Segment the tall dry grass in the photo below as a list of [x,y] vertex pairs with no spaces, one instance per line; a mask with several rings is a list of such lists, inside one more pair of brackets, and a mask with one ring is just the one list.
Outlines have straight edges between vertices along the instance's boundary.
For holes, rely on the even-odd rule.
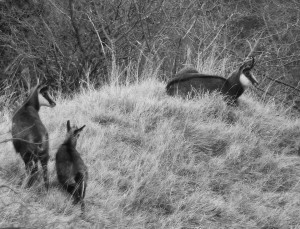
[[[300,227],[300,162],[299,155],[300,120],[290,114],[288,110],[272,101],[260,102],[248,94],[241,96],[239,107],[228,107],[219,94],[210,95],[206,94],[189,101],[178,98],[168,97],[165,92],[165,84],[157,80],[157,71],[153,70],[143,81],[129,82],[118,77],[110,84],[96,91],[91,85],[71,98],[56,98],[57,106],[53,109],[41,108],[40,115],[50,134],[50,159],[49,168],[51,188],[46,193],[41,177],[30,190],[25,188],[27,178],[22,160],[14,151],[11,142],[0,144],[0,227],[15,226],[25,226],[29,228],[296,228]],[[80,217],[80,207],[72,205],[72,200],[59,186],[57,181],[54,162],[55,154],[66,133],[66,122],[69,118],[73,124],[87,125],[78,142],[77,148],[89,168],[89,180],[86,198],[86,214]],[[5,110],[0,117],[0,140],[10,138],[11,113]],[[114,74],[118,73],[117,67]]]

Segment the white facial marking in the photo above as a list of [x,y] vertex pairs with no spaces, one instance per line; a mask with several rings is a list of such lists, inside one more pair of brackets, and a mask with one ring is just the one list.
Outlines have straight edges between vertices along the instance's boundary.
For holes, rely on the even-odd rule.
[[245,90],[247,88],[250,86],[251,86],[252,83],[251,82],[244,74],[242,74],[240,75],[240,79],[239,79],[241,84]]
[[51,107],[51,106],[48,101],[48,100],[43,97],[45,96],[42,96],[39,92],[38,97],[38,98],[40,106],[46,106]]
[[258,82],[255,76],[252,74],[252,77],[257,84],[258,84]]

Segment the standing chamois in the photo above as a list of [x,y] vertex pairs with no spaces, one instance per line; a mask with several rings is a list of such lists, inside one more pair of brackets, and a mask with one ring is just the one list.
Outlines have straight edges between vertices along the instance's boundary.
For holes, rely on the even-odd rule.
[[251,74],[251,70],[254,66],[254,59],[252,56],[252,60],[250,64],[246,62],[236,71],[231,74],[228,79],[224,78],[220,76],[200,74],[196,69],[189,68],[181,70],[176,76],[176,77],[169,82],[166,87],[167,94],[172,96],[177,94],[183,97],[189,96],[192,98],[200,92],[207,92],[218,91],[226,97],[229,103],[236,104],[238,99],[246,89],[252,84],[256,85],[258,82],[255,77]]
[[43,169],[43,176],[45,184],[46,189],[50,188],[49,187],[49,183],[48,172],[47,166],[49,158],[49,139],[47,130],[43,124],[38,113],[41,106],[54,107],[56,104],[51,97],[48,92],[48,86],[40,85],[37,78],[37,84],[31,91],[27,99],[23,103],[16,111],[13,116],[12,121],[12,130],[13,144],[16,152],[20,154],[25,164],[26,169],[27,173],[31,175],[29,179],[28,185],[29,187],[33,184],[34,180],[34,175],[38,170],[38,160],[41,164]]
[[77,140],[80,135],[80,132],[84,129],[85,125],[80,128],[76,126],[70,127],[70,122],[68,119],[67,124],[67,132],[66,137],[63,143],[58,150],[56,156],[56,167],[58,180],[62,184],[63,188],[67,190],[74,198],[74,204],[77,204],[80,200],[81,204],[81,209],[84,210],[85,206],[83,199],[84,199],[86,190],[88,177],[88,173],[87,168],[82,159],[79,153],[76,149]]

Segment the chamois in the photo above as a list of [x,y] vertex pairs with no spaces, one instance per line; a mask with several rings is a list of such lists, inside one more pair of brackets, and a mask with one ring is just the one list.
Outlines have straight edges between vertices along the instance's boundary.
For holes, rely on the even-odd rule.
[[54,107],[56,104],[51,97],[48,92],[48,86],[40,85],[38,78],[37,80],[37,84],[31,91],[28,97],[18,109],[14,112],[12,119],[12,130],[13,144],[16,152],[20,154],[24,162],[27,173],[30,174],[30,177],[27,185],[30,187],[34,181],[34,175],[38,170],[38,160],[41,164],[43,169],[43,176],[45,184],[46,189],[50,188],[49,187],[49,183],[48,172],[47,166],[49,158],[49,138],[48,133],[46,128],[43,124],[38,113],[41,106]]
[[251,74],[251,70],[254,66],[254,59],[252,56],[252,60],[250,64],[246,62],[236,71],[231,74],[228,79],[224,78],[220,76],[200,74],[196,69],[189,68],[181,70],[176,76],[176,77],[169,82],[166,87],[167,94],[172,96],[177,94],[185,98],[188,94],[191,98],[200,92],[207,92],[218,91],[226,97],[228,102],[231,103],[236,104],[238,99],[242,94],[245,90],[248,87],[252,84],[256,85],[258,82],[255,77]]
[[80,200],[81,204],[81,209],[84,210],[85,206],[83,199],[84,199],[86,190],[88,177],[88,173],[87,168],[81,157],[79,153],[76,149],[77,140],[79,136],[85,125],[79,128],[76,126],[70,127],[70,122],[68,119],[67,124],[67,132],[66,137],[63,143],[58,150],[56,156],[56,167],[58,180],[62,185],[65,190],[71,194],[74,198],[74,204],[77,204]]

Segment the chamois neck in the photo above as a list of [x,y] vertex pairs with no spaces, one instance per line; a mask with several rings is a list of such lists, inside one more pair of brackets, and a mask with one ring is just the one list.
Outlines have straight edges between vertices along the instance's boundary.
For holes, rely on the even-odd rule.
[[244,89],[242,85],[241,86],[240,77],[240,72],[238,71],[236,71],[232,73],[227,80],[227,85],[228,89],[227,94],[236,98],[238,98],[244,91]]
[[75,150],[77,143],[77,141],[73,141],[75,140],[71,138],[73,137],[67,137],[64,142],[63,144],[69,146],[67,147],[74,148]]
[[37,88],[38,87],[34,88],[27,99],[24,103],[23,106],[26,107],[30,106],[35,107],[33,108],[37,111],[39,111],[40,107],[38,96],[38,92]]
[[228,81],[231,82],[239,82],[239,72],[238,71],[234,71],[234,73],[233,71],[229,77],[228,76]]

